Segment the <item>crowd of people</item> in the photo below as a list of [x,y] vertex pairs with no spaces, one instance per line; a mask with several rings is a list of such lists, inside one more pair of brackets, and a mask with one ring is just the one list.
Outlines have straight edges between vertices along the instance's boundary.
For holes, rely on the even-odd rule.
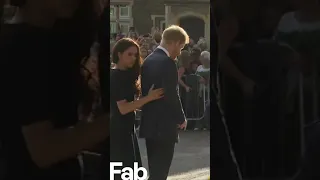
[[[190,39],[189,43],[184,47],[180,55],[176,58],[176,63],[178,71],[178,78],[181,102],[183,106],[187,118],[193,119],[195,120],[190,121],[187,130],[205,130],[209,129],[209,121],[205,115],[205,110],[209,110],[209,106],[210,92],[209,88],[210,84],[210,52],[206,40],[202,37],[195,43],[194,39]],[[124,38],[130,38],[139,44],[142,61],[158,47],[162,38],[162,32],[157,28],[152,28],[150,33],[139,36],[137,32],[135,32],[133,26],[127,34],[120,33],[111,35],[110,46],[111,50],[113,50],[114,45],[120,40]],[[189,75],[196,75],[195,81],[192,81]],[[115,64],[111,61],[111,68],[113,68]]]

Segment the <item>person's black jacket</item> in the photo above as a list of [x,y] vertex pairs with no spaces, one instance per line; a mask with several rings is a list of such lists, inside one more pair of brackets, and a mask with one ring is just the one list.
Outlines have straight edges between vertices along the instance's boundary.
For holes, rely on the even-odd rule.
[[177,88],[178,82],[178,77],[177,68],[175,63],[172,59],[168,57],[164,51],[160,49],[156,49],[153,53],[146,58],[143,64],[141,74],[142,96],[146,96],[148,93],[151,86],[154,85],[154,88],[164,88],[165,92],[164,94],[164,98],[151,102],[143,106],[142,111],[142,115],[140,129],[140,136],[143,138],[156,138],[172,140],[176,140],[178,136],[178,132],[177,125],[182,124],[185,120],[185,116],[181,104],[180,99]]

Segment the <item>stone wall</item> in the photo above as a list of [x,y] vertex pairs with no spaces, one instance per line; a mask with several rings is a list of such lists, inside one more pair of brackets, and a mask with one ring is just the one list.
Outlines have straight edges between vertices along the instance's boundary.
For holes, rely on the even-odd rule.
[[[139,34],[143,34],[150,33],[151,29],[153,25],[153,22],[151,18],[151,15],[164,15],[165,11],[164,0],[135,0],[132,8],[133,22],[133,23]],[[159,23],[160,20],[155,20]]]
[[[210,1],[208,0],[147,0],[134,0],[133,7],[132,6],[133,23],[135,27],[139,34],[143,34],[150,33],[151,29],[154,25],[157,27],[161,28],[161,24],[167,17],[166,25],[175,24],[179,24],[179,19],[184,16],[196,16],[204,20],[205,24],[205,36],[208,42],[210,42],[209,37],[210,39]],[[170,10],[166,9],[166,5],[170,5]],[[152,19],[152,18],[154,18],[154,23]]]

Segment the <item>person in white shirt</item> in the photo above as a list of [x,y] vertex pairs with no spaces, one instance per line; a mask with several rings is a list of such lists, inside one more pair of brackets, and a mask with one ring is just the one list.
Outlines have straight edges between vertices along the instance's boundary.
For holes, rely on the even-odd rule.
[[[199,97],[204,98],[205,98],[206,101],[209,100],[209,94],[210,88],[209,90],[210,84],[210,52],[206,51],[203,51],[200,55],[200,57],[201,65],[199,65],[196,71],[196,74],[200,76],[200,83],[201,83],[199,91]],[[193,130],[198,130],[199,128],[203,130],[205,130],[209,127],[208,126],[207,122],[206,122],[202,120],[202,121],[198,123],[197,128],[196,128]],[[205,91],[205,95],[204,97],[204,93]]]

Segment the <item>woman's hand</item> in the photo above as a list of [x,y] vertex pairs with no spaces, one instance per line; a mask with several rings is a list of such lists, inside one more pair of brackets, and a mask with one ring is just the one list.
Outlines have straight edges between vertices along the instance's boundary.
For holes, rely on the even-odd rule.
[[154,85],[152,85],[149,91],[147,96],[150,101],[152,101],[162,98],[164,95],[163,96],[164,92],[163,88],[156,89],[152,89],[154,88]]

